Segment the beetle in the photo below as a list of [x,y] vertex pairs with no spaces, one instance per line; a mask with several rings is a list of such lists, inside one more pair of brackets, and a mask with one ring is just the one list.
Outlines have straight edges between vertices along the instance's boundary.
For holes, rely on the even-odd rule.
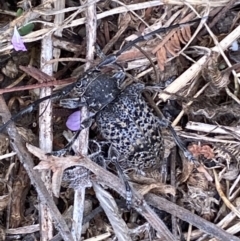
[[[124,89],[120,88],[125,79],[124,69],[116,64],[117,58],[125,51],[141,41],[147,40],[157,34],[176,28],[193,23],[197,22],[201,19],[197,19],[185,23],[173,25],[166,28],[161,28],[139,37],[125,45],[122,49],[113,54],[107,56],[100,63],[86,71],[77,81],[50,95],[37,100],[24,109],[21,110],[8,121],[0,127],[0,132],[4,130],[10,123],[25,114],[31,112],[38,107],[41,102],[48,100],[60,100],[60,106],[72,109],[78,108],[86,105],[92,113],[90,117],[81,123],[80,128],[72,139],[64,149],[49,154],[62,155],[69,150],[81,131],[83,129],[90,126],[92,122],[92,118],[95,118],[98,127],[103,137],[111,143],[110,154],[110,159],[114,160],[116,168],[123,174],[121,169],[130,168],[137,170],[155,169],[159,167],[161,161],[164,157],[164,143],[161,129],[161,125],[164,121],[155,116],[150,108],[145,101],[142,95],[145,86],[140,83],[134,83]],[[172,133],[176,142],[188,157],[192,160],[191,154],[187,151],[168,122],[164,127],[168,127]],[[125,175],[121,175],[125,183],[127,194],[127,206],[129,209],[131,202],[131,189],[124,176]],[[106,73],[101,73],[101,69],[110,65],[117,66],[117,72]]]
[[[10,122],[14,121],[25,113],[29,113],[38,107],[41,102],[51,99],[52,100],[60,100],[60,106],[67,108],[76,108],[87,105],[93,113],[91,117],[81,123],[80,130],[76,132],[76,134],[71,142],[62,151],[54,152],[52,154],[63,155],[70,147],[79,134],[82,129],[90,126],[92,122],[92,117],[97,117],[97,121],[100,126],[100,129],[104,130],[103,125],[104,115],[97,115],[103,110],[107,113],[110,108],[114,109],[114,103],[118,105],[122,100],[115,101],[119,95],[124,96],[129,89],[125,91],[121,89],[121,85],[125,78],[124,70],[116,64],[117,58],[125,51],[141,41],[147,40],[157,34],[165,32],[169,30],[200,21],[202,19],[197,19],[185,23],[177,24],[164,28],[160,28],[145,35],[139,37],[125,45],[122,49],[113,54],[108,55],[99,64],[83,73],[83,74],[77,81],[50,95],[37,100],[25,108],[21,110],[8,121],[0,127],[0,133],[7,127]],[[101,72],[101,69],[110,65],[114,65],[118,66],[118,71],[115,73],[105,74]],[[138,92],[138,98],[136,103],[141,107],[147,109]],[[113,138],[110,138],[106,131],[103,131],[103,135],[113,141]],[[130,95],[128,101],[131,105]],[[147,114],[145,113],[146,120],[148,120]],[[134,84],[130,89],[133,87],[137,88]],[[137,146],[137,138],[135,143]],[[68,97],[68,100],[63,98]],[[146,127],[150,129],[150,126]],[[154,132],[156,128],[154,127]]]

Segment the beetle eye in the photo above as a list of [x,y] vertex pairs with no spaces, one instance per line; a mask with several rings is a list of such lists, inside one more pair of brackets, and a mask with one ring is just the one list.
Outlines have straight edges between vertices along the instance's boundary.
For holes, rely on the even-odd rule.
[[82,87],[82,82],[77,82],[76,85],[77,89],[78,88]]

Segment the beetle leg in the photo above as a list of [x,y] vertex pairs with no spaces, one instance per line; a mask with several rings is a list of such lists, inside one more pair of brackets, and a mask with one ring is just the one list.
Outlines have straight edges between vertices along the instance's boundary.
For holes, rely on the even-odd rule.
[[62,156],[68,152],[71,148],[74,142],[75,142],[79,135],[81,131],[82,130],[91,126],[93,121],[93,120],[90,116],[90,118],[85,119],[81,124],[80,128],[75,134],[70,142],[62,149],[57,151],[53,151],[49,153],[47,153],[47,155]]
[[112,146],[110,146],[109,152],[108,154],[110,159],[115,166],[118,172],[119,177],[121,178],[124,183],[126,190],[126,204],[128,209],[132,208],[131,207],[132,201],[132,191],[128,181],[122,169],[119,164],[119,159],[120,157],[118,151]]
[[86,106],[87,104],[86,102],[82,102],[79,98],[71,98],[67,99],[63,99],[59,101],[61,102],[59,103],[61,107],[68,109],[77,109],[75,108]]

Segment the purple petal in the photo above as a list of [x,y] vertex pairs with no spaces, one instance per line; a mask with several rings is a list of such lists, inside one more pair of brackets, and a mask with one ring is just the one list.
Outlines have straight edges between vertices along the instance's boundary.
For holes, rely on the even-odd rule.
[[16,51],[27,51],[27,50],[24,44],[18,31],[16,25],[14,28],[14,33],[11,40],[13,46]]
[[68,117],[66,124],[66,125],[70,130],[75,131],[79,130],[81,125],[81,112],[79,111],[77,111],[73,113]]

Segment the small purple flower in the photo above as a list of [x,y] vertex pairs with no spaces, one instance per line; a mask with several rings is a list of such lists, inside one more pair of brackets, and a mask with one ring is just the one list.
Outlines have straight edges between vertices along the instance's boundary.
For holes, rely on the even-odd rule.
[[16,25],[14,28],[14,33],[11,40],[13,46],[16,51],[27,51],[27,50],[24,44],[18,31]]
[[75,131],[79,130],[81,125],[81,112],[79,111],[77,111],[73,113],[68,117],[66,124],[66,125],[70,130]]

